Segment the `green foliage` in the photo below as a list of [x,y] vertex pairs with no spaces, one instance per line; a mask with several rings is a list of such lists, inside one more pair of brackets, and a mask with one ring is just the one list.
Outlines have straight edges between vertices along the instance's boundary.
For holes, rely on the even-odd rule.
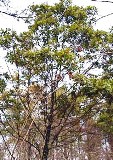
[[113,105],[107,105],[106,103],[106,107],[105,105],[102,111],[99,116],[97,123],[97,124],[99,127],[104,133],[105,134],[113,133]]
[[5,81],[2,79],[0,79],[0,92],[3,92],[4,88],[5,90],[6,85]]

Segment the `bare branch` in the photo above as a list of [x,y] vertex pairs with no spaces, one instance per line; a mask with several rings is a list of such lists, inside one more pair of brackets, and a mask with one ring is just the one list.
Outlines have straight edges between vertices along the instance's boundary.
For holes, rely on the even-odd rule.
[[26,16],[28,17],[24,16],[18,16],[18,14],[14,13],[10,13],[3,11],[0,10],[0,13],[10,16],[16,18],[21,19],[28,18],[32,18],[34,17],[30,17]]
[[113,3],[112,1],[103,0],[101,1],[96,0],[92,0],[90,1],[102,2],[109,3]]
[[113,11],[112,13],[110,13],[101,17],[96,20],[96,23],[98,21],[111,15],[113,15]]

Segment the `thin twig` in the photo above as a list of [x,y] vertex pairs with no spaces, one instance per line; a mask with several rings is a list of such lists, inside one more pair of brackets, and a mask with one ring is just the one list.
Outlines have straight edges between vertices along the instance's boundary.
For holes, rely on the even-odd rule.
[[96,0],[92,0],[90,1],[102,2],[109,3],[113,3],[112,1],[103,0],[101,1]]
[[26,16],[28,17],[24,16],[18,16],[18,14],[14,13],[10,13],[3,11],[0,10],[0,13],[5,14],[12,17],[20,19],[27,18],[32,18],[34,17],[30,17]]
[[94,23],[98,21],[111,15],[113,15],[113,11],[112,13],[110,13],[106,15],[102,16],[95,21]]

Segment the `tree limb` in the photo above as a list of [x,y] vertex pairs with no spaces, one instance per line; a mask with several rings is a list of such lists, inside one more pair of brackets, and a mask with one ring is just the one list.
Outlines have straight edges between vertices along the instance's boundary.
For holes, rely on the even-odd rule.
[[112,1],[104,0],[100,1],[96,0],[90,0],[93,1],[102,2],[109,3],[113,3]]
[[[0,10],[0,13],[10,16],[16,18],[21,19],[26,18],[30,18],[28,17],[24,16],[18,16],[18,14],[14,13],[10,13],[3,11]],[[30,17],[31,18],[32,18],[34,17]]]

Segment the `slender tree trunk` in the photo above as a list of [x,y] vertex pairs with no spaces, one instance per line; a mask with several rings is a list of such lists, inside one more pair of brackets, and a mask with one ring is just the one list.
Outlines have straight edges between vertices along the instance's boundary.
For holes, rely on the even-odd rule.
[[109,134],[108,137],[108,142],[110,146],[111,154],[112,159],[113,157],[113,134]]
[[[28,148],[27,155],[28,160],[32,159],[31,158],[31,146],[32,145],[28,144]],[[30,142],[31,138],[30,130],[29,129],[28,138],[29,143]]]
[[42,160],[47,160],[48,159],[49,151],[49,145],[51,133],[51,131],[53,120],[53,116],[54,102],[55,96],[54,89],[56,88],[52,87],[51,88],[51,94],[52,92],[51,97],[51,106],[50,113],[48,117],[48,125],[46,129],[45,142],[43,149]]
[[42,160],[47,160],[48,159],[49,151],[49,145],[50,137],[51,129],[51,125],[52,124],[48,125],[46,135],[45,144],[43,150]]

